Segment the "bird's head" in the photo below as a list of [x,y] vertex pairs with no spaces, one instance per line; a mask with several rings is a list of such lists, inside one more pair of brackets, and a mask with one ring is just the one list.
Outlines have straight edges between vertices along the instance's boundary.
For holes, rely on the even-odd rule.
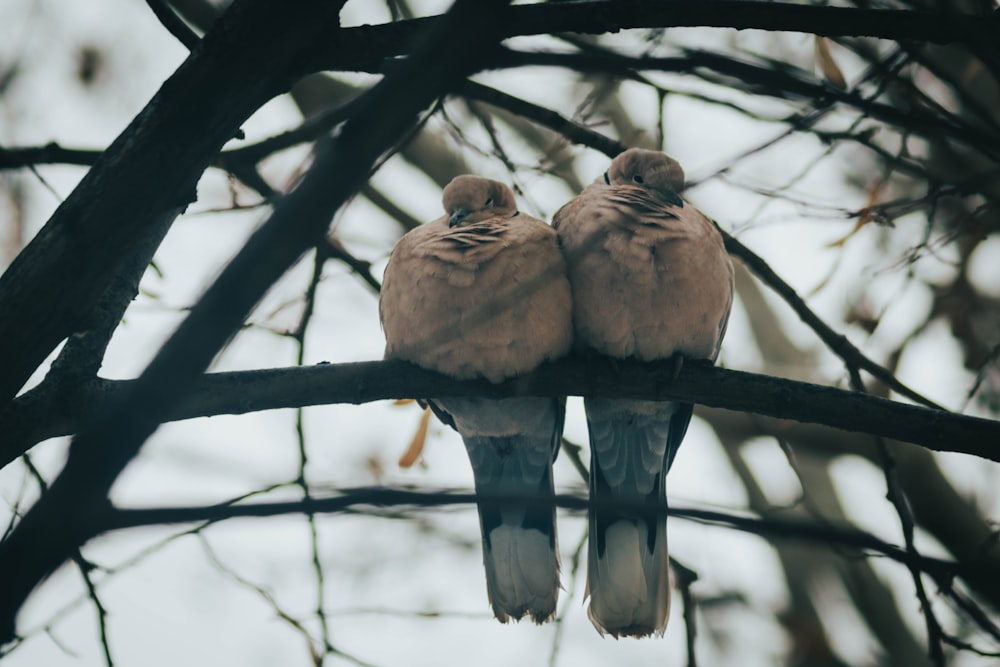
[[679,163],[662,152],[636,148],[631,148],[615,157],[603,178],[608,185],[632,185],[644,188],[655,193],[666,202],[679,207],[684,206],[680,194],[685,186],[685,175]]
[[493,217],[509,217],[517,213],[516,203],[513,192],[508,186],[495,180],[469,175],[455,177],[445,188],[443,194],[443,206],[449,218],[449,227],[471,224]]

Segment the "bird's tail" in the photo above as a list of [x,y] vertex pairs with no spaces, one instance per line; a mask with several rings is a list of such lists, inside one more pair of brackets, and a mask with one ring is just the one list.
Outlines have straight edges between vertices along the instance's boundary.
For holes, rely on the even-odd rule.
[[590,399],[586,402],[592,454],[590,485],[591,510],[589,514],[588,577],[587,590],[590,600],[588,615],[599,632],[617,637],[662,635],[666,628],[670,604],[670,588],[666,524],[666,471],[690,417],[690,405],[665,403],[651,406],[646,402]]
[[[550,502],[554,494],[551,461],[551,446],[541,445],[529,436],[500,436],[465,438],[475,474],[477,494],[481,496],[478,506],[482,534],[484,563],[489,601],[498,620],[506,622],[528,616],[536,623],[542,623],[554,617],[560,584],[558,552],[554,505]],[[511,499],[523,496],[523,501]]]

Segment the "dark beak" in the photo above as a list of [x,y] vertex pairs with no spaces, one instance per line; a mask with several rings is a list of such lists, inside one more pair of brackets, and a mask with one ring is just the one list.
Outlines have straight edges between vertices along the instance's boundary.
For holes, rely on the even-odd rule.
[[462,209],[458,209],[452,213],[449,219],[449,228],[453,228],[461,223],[468,215],[469,211]]

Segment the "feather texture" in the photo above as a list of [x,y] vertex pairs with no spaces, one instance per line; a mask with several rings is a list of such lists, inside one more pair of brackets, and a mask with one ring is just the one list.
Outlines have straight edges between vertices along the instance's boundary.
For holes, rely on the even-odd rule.
[[[558,232],[567,263],[574,303],[576,346],[615,358],[654,360],[674,357],[715,360],[726,328],[733,297],[733,269],[717,229],[710,220],[679,197],[684,185],[683,171],[675,161],[659,152],[631,149],[614,158],[607,172],[556,213],[553,223]],[[663,635],[668,620],[670,596],[666,522],[666,476],[689,423],[693,407],[687,403],[590,398],[585,400],[591,447],[591,500],[588,571],[589,617],[599,632],[617,636]]]
[[[455,178],[444,190],[445,216],[409,232],[396,245],[386,269],[380,301],[380,314],[386,338],[386,358],[398,358],[461,379],[480,377],[496,382],[531,371],[541,363],[564,355],[572,347],[572,298],[555,231],[542,221],[518,213],[512,191],[502,183],[472,176]],[[565,399],[519,397],[497,400],[440,396],[427,401],[437,415],[461,434],[475,476],[488,597],[496,617],[502,622],[527,616],[539,624],[554,615],[559,589],[559,566],[553,495],[552,463],[561,441]]]

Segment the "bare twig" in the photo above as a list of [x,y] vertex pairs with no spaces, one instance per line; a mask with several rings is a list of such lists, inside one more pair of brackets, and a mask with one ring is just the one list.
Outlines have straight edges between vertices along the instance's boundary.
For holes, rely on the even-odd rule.
[[146,0],[148,5],[164,27],[190,51],[195,49],[201,41],[198,35],[175,13],[166,0]]
[[[886,497],[893,506],[899,519],[903,534],[906,552],[916,557],[920,555],[914,543],[914,524],[912,512],[907,499],[900,485],[896,470],[896,461],[882,438],[875,438],[876,444],[885,478],[887,490]],[[945,661],[943,649],[943,631],[926,592],[920,570],[910,565],[907,565],[913,579],[917,597],[920,603],[927,631],[928,653],[933,663],[939,667],[944,667]]]
[[[307,512],[306,517],[309,530],[311,561],[316,584],[316,602],[315,615],[319,625],[324,655],[334,652],[329,626],[325,612],[325,575],[320,556],[320,544],[315,514]],[[329,245],[316,247],[313,270],[305,295],[305,307],[293,335],[298,347],[296,364],[302,366],[304,362],[306,333],[315,311],[316,295],[326,260],[330,255]],[[295,430],[299,458],[297,476],[295,483],[300,488],[305,500],[310,500],[313,496],[307,477],[308,453],[303,418],[303,408],[296,409]],[[322,665],[322,655],[317,661],[318,665]]]
[[687,654],[687,667],[697,667],[696,639],[697,633],[697,626],[696,621],[697,611],[691,591],[691,587],[698,578],[697,573],[671,557],[670,564],[675,575],[674,579],[681,594],[685,627]]
[[[221,572],[243,587],[253,591],[272,609],[276,616],[285,622],[304,638],[317,665],[322,664],[322,657],[316,655],[313,645],[315,641],[311,634],[304,624],[283,608],[273,594],[263,587],[240,575],[225,565],[210,544],[204,534],[198,532],[197,536],[204,551],[210,562]],[[341,658],[359,667],[375,667],[371,663],[343,651],[331,644],[325,631],[322,639],[324,652]]]
[[466,81],[460,91],[463,96],[484,102],[520,116],[558,133],[572,142],[592,148],[612,157],[626,150],[627,146],[621,143],[571,120],[554,111],[516,97],[496,89],[471,81]]
[[782,297],[792,308],[804,323],[814,331],[833,353],[844,361],[849,371],[856,372],[857,369],[863,369],[895,391],[921,404],[936,410],[946,410],[944,408],[911,389],[898,380],[892,373],[866,356],[843,335],[836,332],[817,316],[791,286],[778,276],[762,258],[725,231],[720,230],[723,235],[727,250],[733,255],[740,258],[760,279]]
[[[87,596],[94,607],[97,615],[100,642],[106,666],[113,667],[114,663],[110,646],[107,618],[107,610],[100,598],[95,583],[92,578],[91,573],[95,568],[94,564],[87,560],[78,548],[73,555],[72,560],[77,566],[87,592]],[[39,486],[42,493],[48,492],[48,484],[29,456],[25,455],[23,460],[26,467]]]
[[[524,502],[525,495],[500,494],[485,496],[467,492],[424,492],[381,487],[360,487],[342,490],[334,497],[285,502],[142,509],[114,509],[109,517],[106,530],[119,530],[132,527],[206,521],[216,522],[243,517],[271,517],[289,514],[350,512],[362,507],[430,508],[472,504],[486,500],[496,503],[515,501]],[[664,515],[755,534],[773,539],[797,539],[852,548],[879,555],[904,564],[912,564],[936,578],[961,575],[961,565],[955,562],[910,553],[867,532],[857,529],[775,517],[757,517],[711,510],[664,506],[659,509]],[[595,506],[592,501],[582,497],[558,493],[554,498],[540,496],[531,499],[538,503],[549,502],[569,510],[584,511]]]

